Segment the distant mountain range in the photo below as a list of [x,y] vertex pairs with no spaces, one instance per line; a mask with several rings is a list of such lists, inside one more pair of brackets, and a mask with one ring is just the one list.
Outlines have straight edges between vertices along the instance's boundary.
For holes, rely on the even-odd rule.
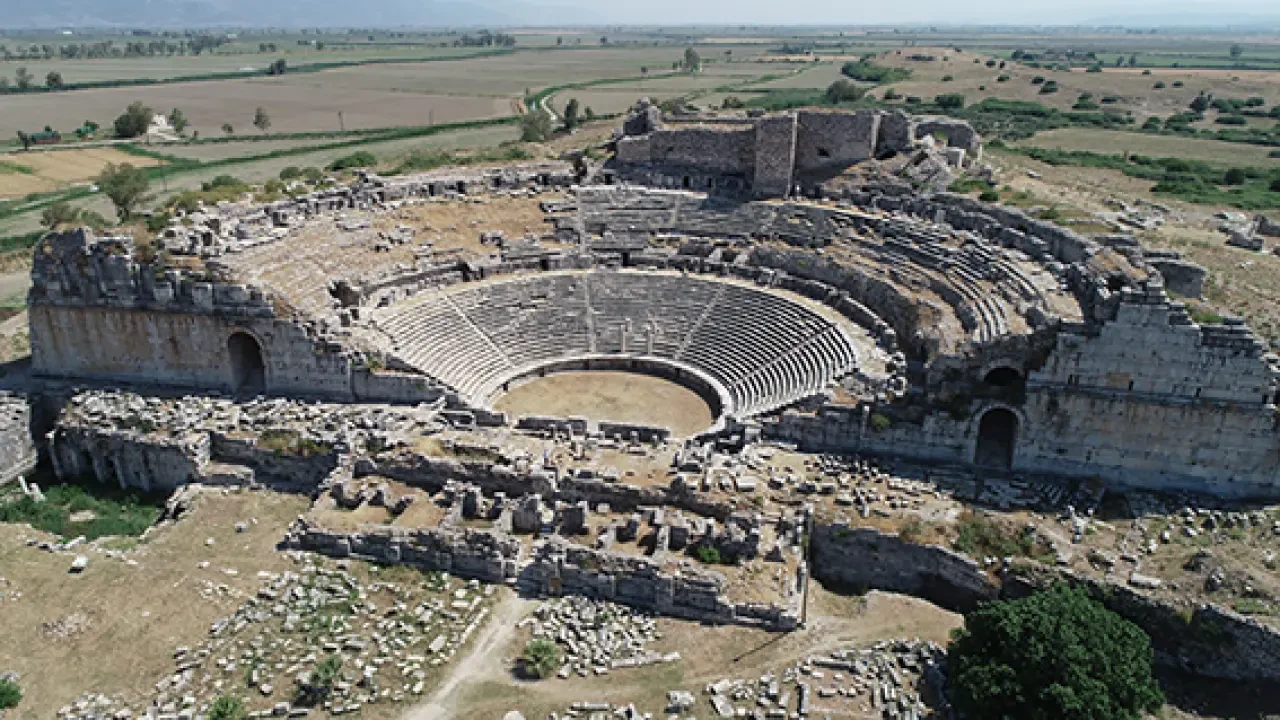
[[492,27],[563,23],[586,24],[600,19],[593,13],[576,7],[534,4],[513,0],[366,0],[355,2],[348,0],[47,0],[19,5],[16,1],[0,4],[18,6],[5,13],[4,26],[15,29],[96,27],[141,28],[171,27],[178,28],[221,26],[298,28],[305,27]]

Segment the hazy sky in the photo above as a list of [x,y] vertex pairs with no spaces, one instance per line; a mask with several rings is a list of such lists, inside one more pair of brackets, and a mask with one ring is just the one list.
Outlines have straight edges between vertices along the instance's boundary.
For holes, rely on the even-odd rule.
[[966,23],[1029,23],[1054,25],[1140,18],[1142,22],[1167,24],[1245,22],[1266,18],[1280,24],[1280,0],[999,0],[913,0],[904,3],[879,0],[650,0],[638,2],[602,4],[596,0],[533,0],[561,6],[578,6],[601,14],[614,21],[635,23],[690,22],[725,24],[739,23],[832,24]]

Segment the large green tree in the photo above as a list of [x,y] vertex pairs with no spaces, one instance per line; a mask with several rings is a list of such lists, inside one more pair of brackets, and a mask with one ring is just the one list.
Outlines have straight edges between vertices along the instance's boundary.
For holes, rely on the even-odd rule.
[[128,221],[138,205],[145,201],[150,182],[145,171],[128,163],[117,164],[107,164],[97,179],[98,188],[114,203],[120,221]]
[[1084,590],[1061,584],[1023,599],[989,603],[966,616],[964,628],[957,630],[948,655],[949,682],[954,705],[965,717],[987,719],[1053,718],[1057,720],[1133,720],[1162,706],[1164,699],[1152,674],[1152,650],[1149,638],[1140,628],[1090,598]]
[[154,115],[153,109],[139,101],[130,104],[124,113],[117,118],[114,123],[114,129],[117,137],[126,139],[138,137],[146,133],[150,126]]

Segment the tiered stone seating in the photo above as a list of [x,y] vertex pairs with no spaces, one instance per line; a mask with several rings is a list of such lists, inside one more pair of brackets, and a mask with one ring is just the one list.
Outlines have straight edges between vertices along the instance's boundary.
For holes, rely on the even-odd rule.
[[729,393],[732,405],[724,410],[742,416],[774,410],[824,390],[829,382],[854,370],[856,359],[853,343],[834,322],[803,305],[763,289],[730,282],[661,273],[598,272],[534,275],[462,289],[388,308],[375,321],[393,340],[398,359],[444,382],[473,402],[484,402],[511,374],[552,361],[595,354],[655,357],[685,363],[716,379]]

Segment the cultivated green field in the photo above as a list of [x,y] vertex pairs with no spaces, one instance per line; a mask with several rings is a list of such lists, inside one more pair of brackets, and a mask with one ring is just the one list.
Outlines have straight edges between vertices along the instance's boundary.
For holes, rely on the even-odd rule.
[[1244,144],[1201,139],[1082,128],[1066,128],[1036,134],[1033,138],[1013,143],[1018,147],[1034,147],[1078,151],[1090,151],[1105,154],[1122,154],[1126,152],[1154,157],[1177,157],[1220,165],[1273,167],[1280,168],[1280,157],[1270,157],[1268,148]]

